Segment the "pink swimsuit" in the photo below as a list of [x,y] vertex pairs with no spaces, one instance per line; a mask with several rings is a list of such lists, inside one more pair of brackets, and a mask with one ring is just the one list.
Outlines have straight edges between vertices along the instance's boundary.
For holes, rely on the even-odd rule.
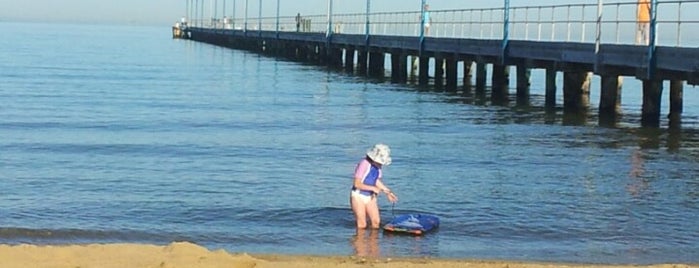
[[[376,186],[376,182],[382,177],[382,173],[381,169],[373,165],[365,158],[358,163],[355,169],[355,175],[354,173],[355,178],[362,178],[362,183],[366,185]],[[352,191],[358,191],[361,195],[369,196],[374,195],[372,191],[363,190],[359,190],[352,186]]]

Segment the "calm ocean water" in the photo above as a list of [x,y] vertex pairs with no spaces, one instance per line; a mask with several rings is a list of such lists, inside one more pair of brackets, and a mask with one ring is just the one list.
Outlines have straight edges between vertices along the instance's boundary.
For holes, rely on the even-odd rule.
[[[531,105],[492,105],[487,98],[367,79],[328,69],[184,40],[171,40],[169,28],[159,27],[17,23],[1,22],[0,51],[0,243],[26,243],[47,244],[127,242],[164,244],[173,241],[191,241],[213,249],[222,248],[233,252],[341,255],[418,256],[607,263],[699,263],[699,92],[692,86],[685,87],[685,115],[682,130],[667,130],[665,118],[660,129],[639,129],[641,96],[637,80],[626,78],[622,97],[624,116],[617,127],[599,127],[595,110],[599,89],[593,88],[590,114],[573,120],[558,112],[543,111],[543,74],[534,71]],[[371,233],[356,239],[347,199],[353,168],[368,147],[377,142],[387,142],[393,149],[394,164],[385,169],[386,183],[396,191],[401,201],[393,207],[381,198],[382,218],[387,221],[394,214],[414,212],[438,214],[443,224],[437,232],[418,237]],[[667,114],[667,89],[663,97],[663,114]]]

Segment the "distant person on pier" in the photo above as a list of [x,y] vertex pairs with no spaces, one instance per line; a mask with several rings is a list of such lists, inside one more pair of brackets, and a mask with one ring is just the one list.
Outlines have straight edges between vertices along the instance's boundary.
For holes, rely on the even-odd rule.
[[230,19],[226,16],[224,16],[223,19],[223,28],[225,29],[229,29],[230,21]]
[[429,12],[429,5],[427,4],[425,4],[423,8],[422,17],[421,15],[421,20],[423,24],[424,30],[424,34],[425,36],[429,35],[429,31],[430,27],[432,21]]
[[380,224],[380,213],[378,205],[378,195],[384,193],[390,202],[394,203],[398,200],[396,196],[383,182],[383,178],[382,167],[391,164],[390,149],[386,144],[377,144],[368,150],[365,156],[356,166],[353,178],[353,183],[350,194],[350,204],[355,216],[357,229],[365,229],[367,226],[367,215],[371,223],[371,228],[378,229]]
[[300,31],[301,21],[301,17],[300,13],[297,13],[297,15],[295,19],[296,19],[296,32],[299,32]]
[[651,9],[651,5],[650,0],[638,0],[637,11],[637,25],[636,40],[636,44],[640,44],[649,45],[649,34]]

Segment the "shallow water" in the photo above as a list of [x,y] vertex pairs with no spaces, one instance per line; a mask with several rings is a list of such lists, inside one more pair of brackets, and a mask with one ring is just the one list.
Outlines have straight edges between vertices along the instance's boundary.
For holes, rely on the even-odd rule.
[[[494,105],[486,97],[460,92],[455,93],[367,79],[319,67],[183,40],[171,40],[168,28],[96,25],[57,25],[2,22],[0,26],[6,38],[0,39],[0,72],[2,76],[0,118],[0,243],[44,243],[139,242],[162,244],[184,240],[237,252],[339,255],[420,256],[607,263],[699,262],[699,92],[686,86],[683,129],[668,131],[664,117],[659,129],[639,129],[641,99],[637,81],[627,77],[623,93],[624,116],[615,127],[598,127],[595,109],[580,117],[543,109],[543,75],[534,71],[530,105]],[[419,238],[369,232],[356,240],[348,199],[352,170],[367,148],[377,141],[391,145],[394,163],[385,170],[386,182],[401,198],[395,208],[381,198],[383,220],[402,213],[431,213],[440,217],[443,225],[435,232]],[[593,89],[592,108],[599,92]]]

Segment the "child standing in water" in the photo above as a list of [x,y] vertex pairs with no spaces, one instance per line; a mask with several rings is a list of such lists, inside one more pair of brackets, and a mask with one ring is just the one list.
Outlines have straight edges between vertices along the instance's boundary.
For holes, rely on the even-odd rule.
[[353,184],[350,196],[350,203],[356,219],[356,228],[363,229],[367,227],[367,215],[371,223],[371,228],[378,229],[380,224],[380,214],[378,206],[377,197],[380,193],[385,193],[389,201],[393,203],[397,202],[397,196],[382,182],[382,167],[391,164],[390,149],[386,144],[377,144],[367,151],[366,155],[357,165],[355,169]]

